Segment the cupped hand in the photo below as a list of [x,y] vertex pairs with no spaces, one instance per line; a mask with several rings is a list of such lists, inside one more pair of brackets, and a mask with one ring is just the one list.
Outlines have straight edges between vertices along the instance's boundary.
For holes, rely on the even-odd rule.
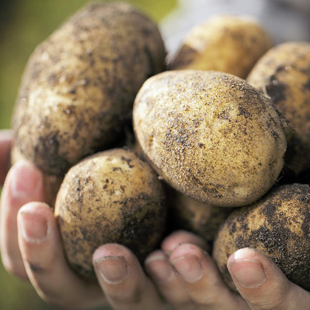
[[310,309],[310,293],[289,281],[275,264],[265,256],[253,249],[246,248],[238,250],[228,259],[227,266],[232,276],[240,295],[233,293],[224,283],[211,256],[205,251],[206,247],[202,239],[190,233],[180,231],[174,233],[163,241],[162,249],[151,254],[145,261],[146,268],[162,294],[175,310],[250,310],[270,310],[305,310]]
[[94,265],[98,281],[86,281],[75,274],[68,265],[64,256],[57,224],[53,213],[50,207],[44,203],[43,177],[41,172],[30,163],[26,161],[20,161],[11,168],[6,178],[1,199],[0,244],[3,264],[10,273],[20,278],[29,280],[41,297],[48,303],[60,308],[73,309],[89,309],[103,305],[110,304],[115,310],[142,310],[146,309],[160,310],[166,308],[154,285],[144,272],[136,257],[126,247],[116,244],[106,244],[97,249],[93,256]]
[[[143,271],[135,256],[126,248],[117,244],[108,244],[100,247],[93,255],[94,265],[99,284],[80,279],[68,266],[62,250],[57,224],[52,211],[44,202],[43,179],[41,172],[28,162],[22,161],[13,166],[7,175],[11,142],[11,132],[0,131],[0,185],[7,174],[1,200],[0,235],[1,254],[4,266],[11,273],[21,278],[29,280],[43,299],[55,306],[70,309],[88,309],[109,303],[115,309],[151,309],[158,310],[165,309],[165,305],[159,296],[155,287]],[[310,293],[290,282],[273,262],[253,249],[240,249],[229,258],[227,266],[240,295],[236,295],[228,289],[222,280],[212,259],[207,252],[208,246],[202,239],[188,232],[178,231],[166,238],[162,244],[162,249],[151,254],[145,262],[145,266],[161,294],[176,310],[205,309],[229,310],[258,309],[310,310]]]

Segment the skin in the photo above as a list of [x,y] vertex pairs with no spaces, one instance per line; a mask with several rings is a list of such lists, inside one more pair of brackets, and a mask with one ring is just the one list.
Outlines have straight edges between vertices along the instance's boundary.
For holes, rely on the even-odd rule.
[[289,42],[277,46],[268,51],[257,63],[247,78],[248,83],[249,83],[270,97],[278,109],[285,117],[288,121],[289,125],[286,130],[288,146],[285,161],[286,168],[292,171],[297,177],[301,177],[306,171],[310,169],[310,161],[308,155],[310,151],[310,133],[309,129],[310,125],[309,117],[310,111],[310,44],[307,42]]
[[46,40],[38,46],[29,60],[24,73],[13,116],[13,126],[16,144],[21,153],[47,174],[64,175],[70,167],[89,154],[111,147],[112,142],[118,140],[126,123],[130,122],[133,102],[137,92],[147,78],[164,70],[165,48],[157,26],[142,14],[125,3],[104,4],[99,2],[87,5],[67,21]]
[[240,78],[227,74],[211,71],[181,70],[161,73],[147,80],[136,97],[133,114],[134,128],[138,142],[152,166],[163,179],[176,190],[200,202],[219,207],[237,207],[252,203],[268,191],[278,178],[284,163],[283,159],[286,148],[286,140],[282,125],[282,120],[274,108],[270,99]]
[[10,164],[10,153],[12,146],[12,135],[13,135],[12,131],[8,130],[4,130],[0,131],[0,185],[3,185],[6,175],[7,171],[9,170]]
[[[138,310],[146,309],[163,310],[167,308],[157,293],[157,289],[175,310],[219,310],[223,309],[240,310],[246,309],[263,310],[309,310],[310,293],[288,281],[276,265],[262,254],[251,249],[240,249],[228,259],[228,268],[243,299],[229,291],[222,281],[210,256],[205,252],[206,244],[201,238],[184,231],[175,232],[164,240],[159,251],[154,252],[146,259],[145,267],[149,274],[148,278],[131,252],[122,246],[113,244],[102,246],[94,253],[94,261],[106,262],[109,269],[114,272],[122,266],[101,259],[112,255],[124,258],[130,268],[129,272],[123,281],[114,283],[108,282],[102,277],[99,266],[95,268],[99,285],[90,285],[72,273],[66,262],[60,245],[59,234],[55,219],[50,210],[43,202],[32,203],[33,200],[43,200],[41,183],[42,175],[30,162],[23,162],[12,167],[7,176],[1,199],[1,211],[0,240],[2,260],[5,267],[11,274],[30,281],[41,298],[55,306],[70,309],[89,309],[93,306],[103,305],[108,303],[116,310]],[[36,242],[21,234],[22,227],[27,228],[27,222],[39,229],[42,218],[48,225],[48,233],[42,242]],[[3,176],[7,174],[6,164],[9,159],[9,145],[7,135],[0,130],[0,171]],[[262,264],[266,278],[263,283],[259,277],[260,285],[252,286],[259,271],[254,268]],[[28,183],[19,182],[18,191],[12,191],[12,185],[27,175]],[[196,256],[199,260],[199,265],[202,270],[202,275],[194,274]],[[241,270],[246,276],[242,284],[235,277]],[[42,267],[41,272],[30,267],[34,262]],[[140,291],[141,300],[137,303],[136,291]],[[182,266],[186,273],[179,273]],[[189,276],[192,281],[188,283]]]
[[[64,177],[63,175],[52,175],[42,172],[44,180],[44,192],[45,200],[49,206],[53,209],[54,209],[56,197]],[[17,146],[13,144],[12,146],[11,155],[11,165],[13,165],[19,161],[24,160],[25,160],[25,158],[18,149]]]
[[187,35],[184,40],[183,44],[177,54],[172,61],[169,68],[172,70],[196,69],[197,70],[211,70],[224,72],[232,74],[245,79],[256,62],[273,44],[269,34],[258,22],[251,18],[244,16],[220,15],[194,27]]

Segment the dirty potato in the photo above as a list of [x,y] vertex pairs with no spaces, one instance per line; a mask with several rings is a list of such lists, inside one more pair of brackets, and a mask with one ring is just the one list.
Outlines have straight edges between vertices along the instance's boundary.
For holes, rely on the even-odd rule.
[[231,75],[218,72],[187,70],[164,72],[147,80],[137,95],[134,107],[134,129],[140,146],[154,168],[172,187],[184,194],[203,203],[221,207],[233,207],[245,205],[253,202],[267,192],[277,179],[283,165],[283,159],[286,148],[286,142],[281,120],[270,99],[241,79]]
[[194,27],[185,38],[183,44],[169,66],[171,70],[182,69],[211,70],[220,71],[236,75],[242,78],[246,78],[248,74],[258,59],[273,45],[271,37],[265,29],[254,19],[246,16],[222,15],[214,17],[207,21]]
[[169,206],[171,214],[171,219],[173,219],[175,229],[183,229],[194,233],[200,236],[205,240],[209,242],[213,242],[218,231],[220,226],[228,216],[234,208],[226,208],[214,207],[210,205],[199,202],[188,197],[176,191],[170,191],[169,200]]
[[234,210],[227,219],[220,230],[213,247],[213,256],[222,274],[224,279],[231,289],[236,290],[227,268],[226,265],[228,259],[237,249],[248,247],[254,248],[273,260],[277,264],[287,277],[288,279],[307,290],[310,290],[310,280],[309,278],[310,268],[310,190],[309,185],[291,184],[276,189],[251,206]]
[[287,169],[293,171],[296,176],[300,176],[310,169],[310,159],[309,155],[310,151],[310,77],[310,43],[302,42],[289,42],[277,46],[272,49],[263,56],[252,70],[247,80],[252,85],[266,94],[270,96],[276,106],[289,122],[289,126],[286,131],[288,147],[285,158],[285,162]]
[[133,152],[122,149],[114,149],[91,156],[70,169],[65,178],[58,193],[55,208],[55,215],[58,221],[66,255],[71,266],[81,275],[85,277],[92,277],[94,273],[92,265],[92,256],[96,248],[106,243],[117,243],[125,245],[134,252],[142,262],[159,242],[165,228],[165,198],[163,190],[157,176],[147,163],[139,159]]
[[13,125],[17,147],[25,157],[33,162],[46,173],[60,175],[65,173],[69,168],[87,155],[108,147],[122,129],[123,124],[131,119],[133,102],[137,92],[147,78],[163,70],[165,55],[164,45],[158,29],[154,23],[126,3],[93,3],[88,5],[70,19],[44,42],[36,48],[27,65],[17,100],[13,120]]

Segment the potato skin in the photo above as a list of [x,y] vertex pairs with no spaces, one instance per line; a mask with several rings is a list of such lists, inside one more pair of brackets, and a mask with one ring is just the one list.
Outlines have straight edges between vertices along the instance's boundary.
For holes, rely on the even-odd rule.
[[231,289],[236,290],[227,268],[226,265],[228,259],[237,249],[248,247],[254,248],[273,260],[290,280],[308,291],[310,287],[309,273],[310,269],[310,185],[295,184],[291,184],[280,187],[269,193],[263,198],[251,206],[234,210],[229,216],[220,230],[213,247],[213,256],[225,281]]
[[273,106],[271,100],[243,80],[231,75],[215,72],[188,70],[163,72],[147,80],[139,92],[135,101],[134,110],[134,128],[137,139],[144,153],[154,168],[163,179],[174,188],[184,194],[203,203],[221,207],[233,207],[245,205],[253,202],[262,196],[275,183],[283,165],[283,158],[286,148],[286,142],[281,120]]
[[17,146],[25,157],[33,162],[41,169],[50,174],[64,174],[69,168],[87,155],[109,147],[119,134],[124,123],[130,121],[134,99],[139,89],[148,77],[163,70],[165,58],[165,50],[159,31],[154,23],[126,3],[94,3],[88,5],[70,19],[35,50],[26,67],[16,104],[13,120],[13,125]]
[[222,15],[214,17],[207,21],[198,25],[191,30],[185,38],[183,44],[175,57],[169,67],[171,70],[184,69],[207,70],[221,71],[245,78],[253,67],[257,60],[269,49],[273,46],[272,40],[268,32],[254,19],[246,16]]
[[121,149],[114,149],[93,155],[71,168],[67,174],[62,184],[56,200],[55,213],[60,229],[65,251],[69,262],[75,271],[86,278],[93,277],[92,254],[99,246],[108,243],[119,243],[129,247],[141,262],[158,244],[165,228],[166,207],[163,189],[155,173],[146,162],[142,161],[132,151]]
[[285,117],[289,122],[289,126],[286,131],[288,146],[287,152],[285,158],[286,167],[294,172],[297,177],[310,169],[310,160],[309,156],[310,150],[310,51],[310,44],[305,42],[290,42],[276,46],[265,54],[258,62],[249,75],[247,81],[253,86],[269,95],[278,109]]
[[171,189],[169,195],[169,206],[171,215],[171,219],[173,219],[174,225],[176,229],[183,229],[194,233],[200,236],[205,240],[209,242],[213,242],[221,225],[231,212],[235,208],[226,208],[214,207],[210,205],[202,203]]

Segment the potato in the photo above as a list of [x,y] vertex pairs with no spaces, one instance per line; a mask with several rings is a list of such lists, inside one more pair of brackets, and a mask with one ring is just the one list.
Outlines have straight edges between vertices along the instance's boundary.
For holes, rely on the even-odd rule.
[[287,277],[288,279],[307,290],[310,290],[310,280],[309,278],[310,268],[310,185],[290,184],[278,188],[266,195],[262,199],[251,206],[234,210],[227,219],[220,230],[213,247],[213,256],[226,283],[234,290],[236,290],[226,266],[228,258],[238,249],[248,247],[254,248],[273,260],[277,264]]
[[310,159],[309,155],[310,151],[310,86],[310,43],[300,42],[290,42],[276,46],[264,55],[254,67],[247,80],[252,85],[266,94],[270,96],[276,106],[289,122],[290,126],[286,131],[288,146],[287,152],[285,158],[286,167],[294,172],[297,177],[301,175],[310,169]]
[[71,266],[81,275],[88,278],[94,275],[92,264],[92,255],[96,248],[105,243],[117,243],[125,245],[134,252],[142,262],[159,242],[165,228],[166,207],[163,189],[156,175],[147,163],[141,160],[132,151],[121,149],[114,149],[99,153],[87,158],[70,169],[66,175],[57,197],[55,208],[55,215],[58,221],[66,255]]
[[220,226],[228,216],[234,208],[226,208],[214,207],[210,205],[201,203],[190,198],[176,191],[171,191],[169,199],[169,205],[171,212],[171,219],[173,219],[174,225],[176,229],[183,229],[194,233],[200,236],[205,240],[209,242],[213,242]]
[[153,167],[164,180],[175,189],[188,196],[203,203],[221,207],[233,207],[246,205],[255,201],[268,191],[277,179],[283,165],[283,158],[286,148],[286,142],[281,119],[274,108],[270,99],[238,77],[218,72],[187,70],[163,72],[147,80],[136,97],[133,114],[135,135],[144,153]]
[[[41,171],[43,176],[44,190],[45,199],[44,201],[53,209],[54,207],[57,194],[63,180],[64,176],[65,175],[52,175],[45,173]],[[21,160],[25,160],[25,157],[21,154],[16,145],[13,145],[11,152],[11,164],[13,165],[16,163]]]
[[145,159],[145,156],[142,149],[137,140],[136,140],[133,147],[132,148],[135,153],[139,158],[144,159]]
[[106,148],[115,140],[122,129],[123,124],[131,120],[133,102],[137,92],[147,78],[163,70],[165,59],[165,51],[162,39],[156,25],[129,5],[124,3],[94,3],[88,5],[70,19],[35,50],[27,65],[17,100],[13,120],[13,125],[17,146],[23,155],[46,173],[60,175],[65,173],[69,168],[87,155]]
[[182,69],[211,70],[220,71],[236,75],[242,78],[246,77],[258,59],[273,45],[271,37],[265,29],[254,19],[246,16],[222,15],[214,17],[207,21],[198,25],[191,30],[185,38],[183,44],[174,58],[170,66],[172,70]]

